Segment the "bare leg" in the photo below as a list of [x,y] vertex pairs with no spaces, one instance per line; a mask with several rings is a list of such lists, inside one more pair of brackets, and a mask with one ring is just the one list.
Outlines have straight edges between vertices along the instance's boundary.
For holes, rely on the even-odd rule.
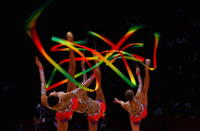
[[[76,69],[76,64],[75,60],[74,51],[70,49],[69,56],[70,61],[69,62],[69,66],[68,70],[69,76],[70,74],[73,78],[74,77]],[[68,129],[68,121],[64,122],[66,121],[57,120],[57,127],[58,131],[67,131]],[[73,82],[69,81],[67,85],[66,93],[67,92],[69,92],[76,88],[76,86]],[[73,34],[71,32],[67,32],[66,36],[67,38],[67,40],[72,41],[73,41]]]
[[97,131],[97,129],[98,123],[94,123],[90,120],[88,120],[89,127],[89,131]]
[[[101,86],[101,72],[98,66],[95,70],[95,71],[97,78],[98,82],[99,80],[99,87],[96,91],[96,100],[100,100],[101,102],[105,103],[105,99]],[[89,120],[88,121],[89,127],[89,131],[97,131],[98,125],[98,121],[94,123],[93,121]]]
[[96,94],[96,100],[99,100],[103,102],[104,103],[105,103],[105,99],[101,86],[97,89]]
[[[148,68],[145,68],[145,74],[144,85],[142,91],[143,99],[142,100],[142,104],[144,104],[147,108],[148,102],[148,93],[149,85],[150,81],[149,70]],[[147,66],[148,65],[150,64],[150,60],[148,59],[147,58],[145,62]]]
[[105,102],[105,98],[102,90],[101,83],[101,72],[99,67],[98,66],[95,70],[96,72],[97,78],[99,81],[99,87],[96,91],[96,100],[101,100],[104,104]]
[[57,131],[67,131],[68,129],[68,121],[64,121],[64,122],[60,120],[57,120]]
[[140,131],[140,124],[134,124],[131,120],[130,118],[131,127],[132,131]]
[[[69,67],[68,71],[69,75],[72,75],[70,76],[74,77],[76,69],[76,63],[75,58],[74,51],[70,49],[69,59],[70,59],[69,63]],[[76,86],[73,82],[69,81],[67,87],[67,92],[69,92],[76,88]],[[73,41],[73,34],[71,32],[67,32],[67,38],[69,41]]]

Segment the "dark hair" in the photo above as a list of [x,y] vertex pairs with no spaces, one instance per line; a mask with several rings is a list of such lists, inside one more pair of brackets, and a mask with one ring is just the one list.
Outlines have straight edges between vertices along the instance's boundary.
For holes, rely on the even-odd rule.
[[125,98],[128,100],[132,100],[134,96],[134,92],[133,91],[129,89],[129,91],[128,89],[125,93]]
[[51,107],[56,105],[59,101],[59,97],[58,96],[50,95],[49,97],[48,95],[47,101],[49,106]]

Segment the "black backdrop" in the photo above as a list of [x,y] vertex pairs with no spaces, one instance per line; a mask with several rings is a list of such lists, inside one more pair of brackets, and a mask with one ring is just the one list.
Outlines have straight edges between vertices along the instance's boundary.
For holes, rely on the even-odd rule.
[[[117,2],[112,3],[96,1],[95,2],[55,0],[44,12],[39,19],[37,28],[42,41],[45,43],[51,43],[50,39],[52,35],[64,38],[66,32],[70,30],[74,33],[76,41],[86,39],[92,42],[94,40],[86,33],[90,30],[106,36],[116,43],[124,33],[133,25],[144,25],[144,27],[135,39],[146,43],[143,49],[135,49],[137,53],[143,56],[152,58],[152,52],[153,42],[152,33],[159,32],[161,36],[160,42],[158,48],[158,68],[151,72],[151,85],[149,93],[149,116],[154,117],[153,112],[158,107],[163,107],[163,115],[168,116],[178,115],[172,109],[173,105],[179,101],[188,100],[192,105],[193,112],[197,112],[195,117],[199,117],[199,105],[197,101],[199,98],[198,77],[199,71],[198,66],[200,61],[199,50],[200,48],[198,36],[200,32],[200,21],[198,13],[198,9],[195,4],[191,6],[180,2],[177,6],[171,3],[156,3],[140,1],[124,2],[123,3]],[[26,20],[32,13],[46,1],[32,1],[22,2],[16,1],[12,2],[8,1],[2,4],[5,8],[1,10],[1,49],[0,53],[1,63],[0,92],[1,96],[2,122],[9,123],[11,119],[16,124],[18,120],[24,120],[31,119],[34,114],[35,104],[39,102],[40,88],[39,74],[34,63],[34,56],[39,56],[46,66],[51,69],[50,64],[41,56],[31,40],[26,34],[23,27]],[[102,66],[103,86],[107,102],[108,109],[107,113],[110,119],[119,118],[127,118],[126,112],[122,111],[119,106],[112,103],[114,97],[118,97],[124,100],[123,93],[128,87],[113,71],[105,66]],[[96,39],[97,50],[101,50],[110,48]],[[185,117],[181,107],[182,112],[180,114]],[[118,66],[121,67],[119,61]],[[47,74],[50,72],[47,69]],[[132,67],[134,70],[134,63]]]

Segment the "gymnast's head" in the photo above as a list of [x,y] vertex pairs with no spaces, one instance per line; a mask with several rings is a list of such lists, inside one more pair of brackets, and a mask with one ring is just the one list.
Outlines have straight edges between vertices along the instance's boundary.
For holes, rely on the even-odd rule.
[[54,107],[58,105],[59,105],[59,101],[58,92],[54,91],[52,92],[48,95],[47,102],[50,107]]
[[70,31],[66,33],[67,40],[71,41],[72,43],[73,39],[73,36],[72,31],[71,33]]
[[128,89],[125,93],[125,97],[128,101],[133,99],[134,95],[134,92],[130,89]]

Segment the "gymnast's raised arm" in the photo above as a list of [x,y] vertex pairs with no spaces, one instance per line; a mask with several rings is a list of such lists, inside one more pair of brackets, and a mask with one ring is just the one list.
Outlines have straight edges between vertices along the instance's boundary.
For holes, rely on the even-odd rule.
[[45,85],[46,87],[46,82],[44,74],[44,70],[43,66],[38,58],[39,57],[35,57],[35,62],[38,67],[40,75],[41,85],[41,102],[44,106],[48,107],[47,100],[46,90]]

